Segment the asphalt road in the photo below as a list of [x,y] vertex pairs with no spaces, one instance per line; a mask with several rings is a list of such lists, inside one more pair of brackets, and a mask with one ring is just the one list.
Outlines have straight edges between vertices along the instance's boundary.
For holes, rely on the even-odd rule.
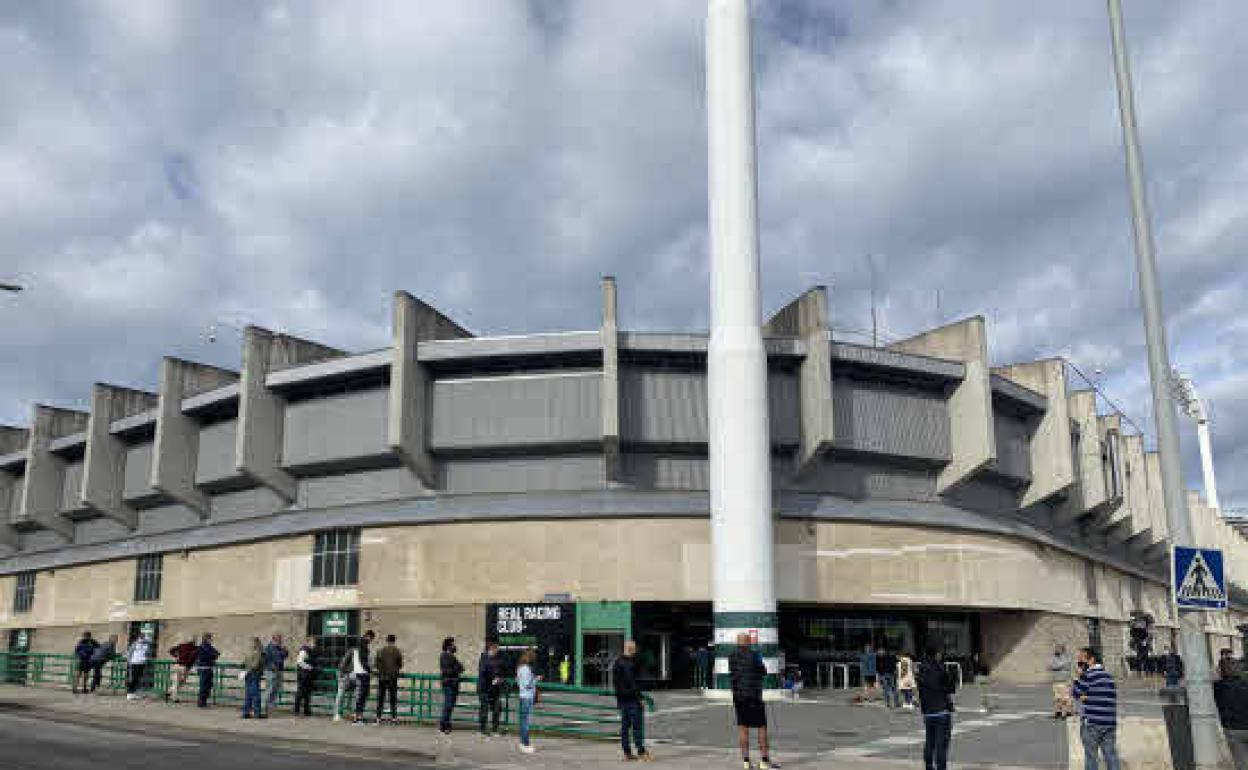
[[7,770],[100,770],[238,770],[243,767],[261,770],[306,770],[327,765],[344,770],[377,770],[378,766],[434,767],[407,757],[390,761],[374,756],[360,758],[344,753],[331,753],[282,748],[228,738],[218,738],[203,732],[173,731],[148,727],[141,732],[122,729],[115,725],[99,726],[61,720],[46,711],[35,712],[0,708],[0,768]]

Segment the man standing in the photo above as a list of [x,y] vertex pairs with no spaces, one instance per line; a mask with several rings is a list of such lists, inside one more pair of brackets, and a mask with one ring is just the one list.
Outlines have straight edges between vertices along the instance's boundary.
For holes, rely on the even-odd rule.
[[886,650],[878,656],[878,676],[886,707],[893,708],[900,706],[900,699],[897,687],[897,656]]
[[452,718],[459,692],[460,681],[464,668],[456,656],[457,649],[453,637],[446,637],[443,642],[439,663],[441,684],[443,697],[443,704],[439,726],[439,732],[444,735],[449,735],[452,729]]
[[140,699],[139,690],[143,686],[151,655],[151,642],[145,634],[139,634],[131,644],[127,651],[127,661],[129,666],[127,684],[127,700],[133,701]]
[[213,635],[209,633],[204,633],[201,638],[201,642],[197,650],[194,664],[199,681],[197,704],[199,708],[207,708],[213,687],[214,681],[215,666],[219,657],[219,653],[213,645]]
[[261,719],[267,718],[277,704],[282,690],[285,663],[288,657],[288,650],[282,645],[282,636],[275,634],[263,649],[264,675],[267,691],[265,708],[260,714]]
[[[654,757],[645,749],[644,736],[644,710],[635,657],[637,648],[635,641],[629,640],[624,645],[623,653],[614,663],[612,669],[612,681],[621,718],[621,743],[625,761],[652,761]],[[635,745],[636,751],[635,756],[632,749]],[[630,747],[630,733],[633,741]]]
[[933,643],[928,647],[926,659],[919,665],[916,683],[925,730],[924,757],[924,770],[946,770],[952,735],[953,695],[956,689],[956,682],[944,664],[942,650]]
[[94,693],[97,689],[101,682],[104,667],[117,657],[117,635],[110,635],[104,644],[96,648],[90,659],[91,675],[90,693]]
[[386,642],[382,649],[378,651],[376,658],[376,670],[378,682],[378,694],[376,716],[378,725],[382,723],[385,704],[388,696],[390,701],[391,713],[390,721],[397,724],[397,704],[398,682],[403,666],[403,655],[396,645],[396,636],[390,633],[386,638]]
[[1177,688],[1184,675],[1184,665],[1181,657],[1171,647],[1162,658],[1162,670],[1166,687],[1169,688]]
[[[487,640],[485,649],[479,659],[477,688],[479,703],[479,729],[483,738],[498,734],[501,715],[501,692],[503,681],[502,661],[500,657],[498,643]],[[492,727],[492,732],[487,730],[487,726]]]
[[80,640],[74,648],[74,656],[77,668],[76,667],[73,689],[74,695],[80,692],[87,693],[89,686],[91,667],[91,660],[96,650],[99,646],[89,631],[84,631]]
[[1119,770],[1119,760],[1116,748],[1116,686],[1113,678],[1101,664],[1099,653],[1091,648],[1082,648],[1078,654],[1077,667],[1081,673],[1072,690],[1074,698],[1082,704],[1081,738],[1085,751],[1085,770],[1095,770],[1099,767],[1098,755],[1103,756],[1106,770]]
[[1073,703],[1070,693],[1070,681],[1072,664],[1064,646],[1056,646],[1048,667],[1052,682],[1053,704],[1054,719],[1065,719],[1073,714]]
[[877,655],[873,647],[869,644],[864,647],[859,659],[859,666],[863,689],[860,699],[864,703],[873,698],[877,683]]
[[759,770],[771,770],[780,766],[770,759],[767,721],[763,698],[764,680],[767,673],[761,654],[753,649],[749,635],[744,633],[738,635],[736,648],[729,657],[728,662],[733,700],[738,728],[739,747],[742,753],[744,770],[751,770],[750,751],[750,729],[756,729],[761,759],[758,766]]
[[174,646],[168,651],[172,659],[170,687],[165,696],[165,700],[176,703],[180,702],[180,691],[185,684],[195,663],[198,653],[198,647],[193,638]]

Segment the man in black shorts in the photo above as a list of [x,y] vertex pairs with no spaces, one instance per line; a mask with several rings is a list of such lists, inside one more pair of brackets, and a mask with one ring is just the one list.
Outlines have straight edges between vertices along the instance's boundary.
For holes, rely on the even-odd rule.
[[749,757],[750,729],[757,729],[761,759],[757,770],[774,770],[780,766],[770,759],[767,722],[763,699],[764,679],[767,673],[761,654],[752,649],[749,635],[742,633],[737,637],[737,647],[728,659],[730,678],[737,723],[739,743],[742,753],[744,770],[753,770]]

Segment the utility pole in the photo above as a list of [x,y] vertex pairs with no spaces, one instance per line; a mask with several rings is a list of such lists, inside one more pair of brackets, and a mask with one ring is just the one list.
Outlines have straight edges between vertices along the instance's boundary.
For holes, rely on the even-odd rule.
[[[1145,190],[1143,162],[1139,144],[1135,109],[1125,37],[1121,0],[1108,0],[1112,45],[1125,154],[1125,160],[1141,299],[1147,343],[1149,368],[1164,494],[1172,544],[1195,545],[1182,479],[1176,411],[1170,392],[1170,368],[1153,238]],[[1220,729],[1213,696],[1209,650],[1203,630],[1203,613],[1178,611],[1180,649],[1186,668],[1187,698],[1196,768],[1209,769],[1221,767]]]

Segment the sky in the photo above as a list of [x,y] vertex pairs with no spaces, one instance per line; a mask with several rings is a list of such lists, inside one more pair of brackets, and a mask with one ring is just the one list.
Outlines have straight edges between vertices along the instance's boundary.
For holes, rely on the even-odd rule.
[[[597,328],[600,275],[618,276],[622,326],[635,329],[698,330],[707,326],[706,141],[703,3],[693,0],[523,0],[288,2],[126,0],[46,3],[0,2],[0,280],[21,282],[28,291],[0,297],[0,422],[24,426],[35,402],[85,409],[93,381],[155,390],[160,356],[174,355],[236,368],[240,326],[252,323],[356,351],[388,345],[391,293],[406,288],[481,335]],[[827,284],[836,336],[862,343],[875,304],[879,335],[892,340],[977,313],[987,317],[994,364],[1064,355],[1092,378],[1149,434],[1152,420],[1105,6],[1101,2],[774,0],[753,4],[764,307],[774,310],[812,284]],[[1210,408],[1223,506],[1247,507],[1248,407],[1248,89],[1247,2],[1126,0],[1126,18],[1173,361],[1191,375]],[[1188,483],[1200,484],[1194,429],[1182,422]]]

